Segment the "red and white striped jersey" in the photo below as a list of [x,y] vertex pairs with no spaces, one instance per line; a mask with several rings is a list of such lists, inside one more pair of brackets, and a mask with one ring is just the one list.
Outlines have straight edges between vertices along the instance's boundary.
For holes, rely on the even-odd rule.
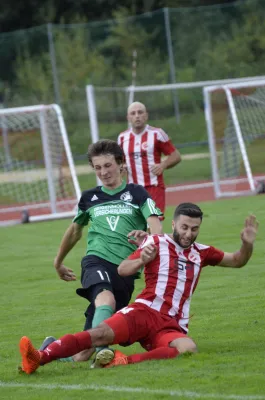
[[152,243],[156,245],[158,249],[155,259],[146,265],[144,269],[145,279],[145,289],[137,296],[136,301],[142,303],[163,314],[171,316],[175,318],[182,329],[188,333],[189,312],[192,295],[197,285],[202,267],[209,265],[216,265],[220,263],[224,256],[224,252],[213,247],[194,242],[188,249],[181,248],[175,241],[165,234],[148,236],[144,242],[133,254],[129,256],[129,259],[138,259],[142,249],[147,245]]
[[161,162],[161,154],[168,155],[175,151],[175,148],[168,136],[162,129],[153,127],[146,125],[146,126],[142,133],[136,134],[130,129],[127,130],[119,134],[118,139],[118,143],[122,148],[124,152],[128,173],[128,183],[135,183],[146,187],[154,185],[157,186],[164,186],[163,175],[157,176],[152,173],[151,168],[153,165]]

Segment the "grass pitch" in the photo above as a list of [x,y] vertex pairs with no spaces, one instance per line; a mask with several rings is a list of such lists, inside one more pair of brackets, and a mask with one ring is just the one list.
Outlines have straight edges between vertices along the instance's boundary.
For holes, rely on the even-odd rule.
[[[179,398],[254,400],[265,400],[265,392],[264,297],[265,278],[264,267],[264,248],[265,226],[264,196],[201,203],[205,215],[199,239],[202,243],[214,245],[226,251],[236,251],[240,245],[240,232],[246,215],[251,211],[256,214],[261,223],[253,257],[248,265],[238,270],[215,267],[208,267],[203,270],[198,287],[194,295],[191,308],[190,335],[198,345],[199,353],[192,356],[184,356],[176,359],[156,361],[105,370],[89,370],[89,363],[65,363],[55,362],[40,369],[31,376],[18,374],[16,369],[20,361],[18,342],[22,335],[28,335],[37,347],[47,335],[60,336],[82,330],[84,321],[85,300],[75,294],[79,281],[68,283],[59,280],[52,265],[55,254],[63,233],[70,221],[66,220],[0,228],[1,255],[0,374],[0,398],[20,400],[47,399],[100,399],[145,400]],[[66,263],[80,278],[80,261],[85,251],[85,236],[66,258]],[[164,231],[170,231],[172,208],[168,208]],[[142,351],[139,344],[121,350],[127,354]],[[143,288],[143,281],[138,280],[135,295]]]

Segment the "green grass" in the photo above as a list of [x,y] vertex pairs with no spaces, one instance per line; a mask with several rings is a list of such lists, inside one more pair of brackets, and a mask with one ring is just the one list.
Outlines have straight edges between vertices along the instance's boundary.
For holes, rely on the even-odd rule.
[[[203,111],[196,111],[198,112],[186,113],[182,113],[180,123],[177,123],[175,116],[159,119],[154,119],[150,118],[148,122],[151,126],[160,127],[168,134],[175,145],[182,143],[188,143],[202,141],[207,141],[207,134],[204,115]],[[89,128],[89,121],[86,119],[79,119],[77,122],[75,118],[74,122],[68,121],[67,128],[71,147],[73,154],[85,154],[91,139]],[[126,122],[126,110],[122,121],[109,120],[107,123],[100,120],[100,116],[98,116],[98,123],[99,135],[101,139],[106,138],[111,139],[116,141],[119,133],[127,129],[128,126]],[[195,146],[191,148],[189,147],[181,150],[182,154],[189,153],[194,153],[208,151],[208,147]]]
[[[201,111],[191,113],[181,114],[181,119],[179,124],[174,116],[161,119],[151,119],[148,122],[150,125],[163,128],[170,137],[174,144],[203,141],[207,141],[207,136],[204,115],[205,114]],[[43,160],[42,146],[40,133],[36,131],[22,132],[13,133],[9,145],[13,159],[20,161],[39,160]],[[86,114],[83,118],[75,118],[74,121],[66,120],[66,126],[73,155],[85,155],[89,144],[91,140],[89,121]],[[108,138],[116,141],[119,133],[127,129],[126,114],[124,110],[124,118],[120,121],[116,121],[111,119],[107,122],[101,121],[99,116],[98,126],[100,138]],[[182,149],[182,154],[189,153],[194,153],[208,151],[208,146],[199,146],[195,146]],[[0,150],[3,149],[3,141],[0,136]]]
[[[210,159],[206,159],[190,160],[183,160],[177,167],[164,171],[164,177],[166,185],[174,185],[182,183],[193,182],[203,180],[207,180],[211,179],[211,174]],[[96,181],[95,174],[91,173],[93,174],[81,175],[78,177],[81,189],[83,190],[87,189],[96,185]]]
[[[0,204],[11,204],[24,203],[32,200],[32,196],[38,197],[40,192],[42,201],[46,201],[49,197],[47,182],[47,180],[40,180],[30,183],[20,183],[16,182],[12,183],[0,183]],[[210,161],[209,157],[204,159],[184,160],[176,167],[165,171],[164,176],[166,185],[174,185],[182,183],[192,182],[211,179],[211,172]],[[81,189],[84,190],[96,186],[96,178],[94,173],[89,174],[87,173],[78,176]],[[66,186],[67,193],[71,193],[71,185]],[[87,163],[83,160],[83,164]]]
[[193,182],[205,180],[211,180],[211,167],[209,158],[202,159],[195,159],[189,160],[183,159],[180,164],[172,168],[164,171],[164,178],[166,185],[171,185],[173,186],[179,184],[186,184],[190,182]]
[[[157,127],[161,127],[170,137],[174,144],[180,143],[193,142],[198,141],[202,141],[207,140],[207,136],[206,129],[204,113],[202,112],[192,112],[194,113],[181,114],[181,118],[178,124],[174,116],[162,119],[150,119],[148,122],[149,125]],[[113,125],[102,123],[99,124],[100,134],[102,138],[106,136],[115,140],[116,140],[119,133],[127,129],[128,127],[124,118],[124,123],[113,123]]]
[[[88,363],[66,364],[55,362],[40,369],[37,373],[31,376],[18,375],[16,368],[19,363],[18,341],[22,335],[29,335],[37,347],[46,335],[60,336],[67,332],[72,333],[82,329],[84,321],[83,312],[86,307],[86,301],[75,295],[75,289],[80,286],[78,282],[67,283],[59,280],[54,270],[52,262],[63,232],[69,224],[68,220],[33,224],[4,228],[0,229],[1,257],[1,283],[0,302],[1,306],[0,343],[0,383],[1,399],[29,400],[42,399],[100,399],[143,400],[176,398],[183,399],[196,397],[192,395],[169,396],[169,391],[195,392],[199,399],[210,398],[203,395],[211,393],[214,399],[229,399],[229,395],[237,395],[237,400],[250,399],[252,395],[260,395],[265,399],[264,377],[265,371],[264,322],[264,288],[265,284],[264,263],[264,195],[254,197],[218,201],[201,204],[205,214],[199,240],[203,243],[209,243],[228,251],[234,251],[240,247],[240,232],[246,215],[250,212],[254,212],[260,220],[260,228],[253,258],[247,266],[239,270],[208,267],[203,270],[200,282],[193,298],[191,310],[190,334],[197,344],[200,352],[196,355],[172,360],[155,361],[107,370],[90,370]],[[80,260],[85,251],[85,238],[83,238],[68,256],[65,263],[80,276]],[[115,388],[142,388],[140,392],[92,390],[91,385],[108,386]],[[165,230],[170,232],[172,208],[168,208],[166,215]],[[142,351],[138,344],[124,349],[126,353]],[[144,286],[141,279],[137,284],[135,294]],[[82,385],[87,386],[77,390],[72,385]],[[55,389],[48,389],[46,385],[57,385]],[[151,391],[160,390],[165,391],[159,394]],[[70,385],[67,389],[58,385]],[[41,389],[33,385],[44,385]],[[11,387],[3,387],[7,383]]]

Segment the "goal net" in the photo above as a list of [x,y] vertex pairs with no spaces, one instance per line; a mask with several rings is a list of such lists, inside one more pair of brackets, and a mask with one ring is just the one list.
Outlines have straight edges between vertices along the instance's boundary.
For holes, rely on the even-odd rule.
[[28,107],[0,109],[0,221],[2,225],[9,221],[20,220],[22,215],[30,221],[39,221],[51,219],[70,217],[75,214],[74,209],[80,196],[80,191],[67,134],[60,107],[56,105],[38,105]]
[[224,197],[253,194],[257,192],[259,181],[265,179],[265,80],[261,80],[254,82],[245,82],[238,84],[231,84],[220,86],[212,86],[204,88],[205,105],[205,113],[211,157],[212,172],[215,194],[216,197]]

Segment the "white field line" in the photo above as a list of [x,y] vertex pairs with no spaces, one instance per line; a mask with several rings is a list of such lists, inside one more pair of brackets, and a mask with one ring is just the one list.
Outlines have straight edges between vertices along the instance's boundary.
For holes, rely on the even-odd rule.
[[24,383],[8,382],[0,381],[0,387],[5,388],[25,388],[49,390],[60,389],[68,391],[75,390],[84,391],[86,390],[103,391],[115,393],[115,392],[134,393],[156,395],[165,395],[173,397],[185,398],[208,399],[237,400],[265,400],[265,395],[242,395],[230,394],[206,393],[202,393],[178,390],[149,389],[142,387],[122,387],[99,385],[75,385],[53,384],[42,384]]

